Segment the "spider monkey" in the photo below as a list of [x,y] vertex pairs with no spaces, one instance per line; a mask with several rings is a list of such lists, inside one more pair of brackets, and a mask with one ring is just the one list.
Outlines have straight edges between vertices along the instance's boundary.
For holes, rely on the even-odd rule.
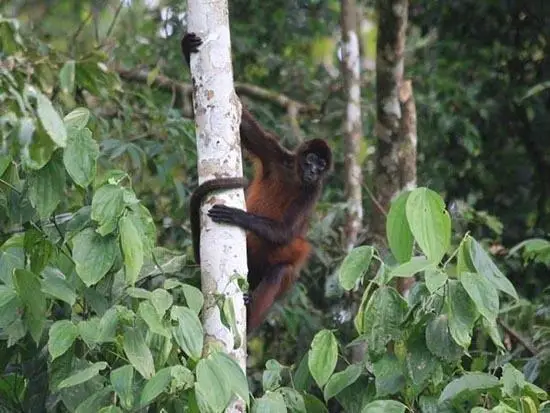
[[[237,226],[247,231],[248,278],[251,294],[247,301],[247,327],[249,333],[259,326],[273,303],[291,287],[309,256],[311,246],[306,239],[309,218],[322,190],[324,180],[332,167],[332,151],[324,139],[314,139],[304,142],[292,152],[279,145],[277,136],[264,130],[243,105],[240,129],[241,142],[254,162],[254,178],[246,190],[246,211],[216,203],[207,213],[214,222]],[[246,182],[241,178],[220,178],[204,182],[194,191],[190,201],[191,223],[195,260],[199,264],[200,230],[200,208],[202,200],[209,192],[220,189],[231,189],[246,186]],[[180,44],[188,66],[190,61],[190,53],[196,53],[203,40],[193,33],[187,33]]]

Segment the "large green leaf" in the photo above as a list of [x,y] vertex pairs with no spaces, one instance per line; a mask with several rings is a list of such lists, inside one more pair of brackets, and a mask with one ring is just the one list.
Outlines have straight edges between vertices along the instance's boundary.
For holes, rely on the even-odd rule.
[[386,231],[389,245],[392,252],[397,261],[401,263],[404,263],[410,260],[412,255],[414,239],[406,215],[406,205],[410,192],[408,191],[399,195],[392,203],[386,221]]
[[123,345],[124,351],[128,359],[134,368],[146,379],[150,379],[155,373],[155,368],[153,358],[150,350],[146,343],[141,331],[137,328],[126,327],[124,330]]
[[266,394],[260,398],[255,400],[252,406],[252,413],[286,413],[287,410],[283,395],[278,392],[266,392]]
[[76,131],[83,130],[89,121],[90,113],[88,109],[83,107],[80,107],[75,109],[65,116],[63,120],[67,129],[69,133],[73,133]]
[[407,406],[397,401],[391,400],[377,400],[372,402],[371,402],[362,409],[361,413],[403,413],[407,410]]
[[156,398],[164,391],[166,390],[170,383],[172,379],[172,375],[171,373],[172,367],[167,367],[158,371],[144,386],[140,396],[140,406],[145,406],[150,403]]
[[338,275],[341,287],[348,291],[355,287],[358,281],[367,271],[371,262],[374,250],[372,246],[361,246],[353,249],[345,258],[338,271]]
[[85,284],[88,286],[94,285],[104,277],[114,263],[116,255],[116,239],[112,236],[102,236],[90,228],[86,228],[73,238],[73,249],[72,256],[76,266],[76,272]]
[[78,335],[78,328],[70,320],[58,320],[50,328],[49,332],[48,347],[49,352],[52,358],[52,360],[64,354],[72,345]]
[[143,245],[140,235],[130,218],[124,215],[119,221],[119,227],[121,247],[123,254],[126,279],[127,284],[132,285],[137,281],[140,271],[143,265],[144,258]]
[[330,330],[325,329],[318,332],[313,338],[309,352],[308,359],[308,364],[310,372],[319,387],[322,388],[331,376],[336,366],[338,355],[338,344],[336,338]]
[[63,159],[66,170],[76,184],[84,188],[92,182],[96,174],[96,165],[99,154],[99,145],[92,137],[92,132],[87,128],[75,131],[69,135],[68,145],[63,154]]
[[448,311],[448,315],[449,331],[455,342],[466,350],[468,349],[471,343],[472,332],[475,322],[478,317],[478,312],[474,303],[460,283],[455,280],[449,280],[448,285],[448,292],[446,296],[446,300]]
[[480,392],[489,390],[500,386],[499,380],[495,377],[486,373],[476,372],[467,372],[465,375],[450,382],[443,390],[439,398],[439,404],[447,400],[451,400],[464,392]]
[[72,94],[74,90],[75,78],[75,60],[67,60],[64,64],[59,73],[60,86],[62,91],[68,94]]
[[143,301],[139,303],[138,313],[141,318],[145,321],[151,332],[167,337],[171,337],[170,331],[163,321],[154,307],[149,301]]
[[111,371],[110,376],[111,383],[118,396],[122,406],[129,411],[133,407],[134,401],[134,368],[130,365],[125,365]]
[[423,256],[412,257],[410,261],[404,263],[392,269],[390,273],[390,277],[401,277],[406,278],[411,277],[418,272],[434,268],[435,264]]
[[196,360],[200,358],[202,352],[203,342],[203,329],[199,319],[195,312],[194,312],[188,308],[179,306],[173,306],[171,310],[171,318],[178,321],[178,325],[173,327],[172,328],[172,333],[176,341],[182,350],[189,356]]
[[233,359],[227,354],[223,352],[215,352],[209,356],[214,364],[222,371],[230,385],[230,388],[233,393],[241,397],[248,406],[249,403],[249,393],[248,382],[245,374],[241,368],[234,359]]
[[196,369],[196,379],[195,390],[199,392],[197,399],[201,399],[214,412],[222,412],[230,401],[232,395],[231,384],[222,370],[215,363],[210,357],[199,360]]
[[29,199],[41,218],[47,218],[52,214],[64,195],[65,187],[65,170],[59,158],[55,155],[43,168],[32,173],[28,180],[29,194]]
[[506,293],[518,301],[519,298],[515,289],[511,282],[504,276],[498,267],[497,267],[483,248],[475,239],[470,238],[469,241],[471,259],[478,273],[485,277],[498,289]]
[[50,100],[45,95],[40,92],[37,92],[37,113],[42,125],[54,143],[59,147],[65,148],[67,141],[67,130],[61,118],[54,108]]
[[46,320],[46,300],[44,295],[41,291],[39,278],[33,273],[29,271],[20,269],[15,269],[13,277],[13,283],[18,294],[25,307],[24,319],[34,341],[39,343]]
[[104,370],[108,366],[106,362],[99,362],[92,364],[83,369],[78,370],[60,382],[56,388],[61,389],[68,387],[72,387],[85,382],[99,375],[99,371]]
[[67,280],[58,275],[52,274],[43,276],[45,277],[40,281],[41,285],[41,291],[48,295],[52,297],[63,301],[67,303],[71,306],[75,303],[77,295],[75,290],[73,286],[71,286]]
[[375,377],[376,395],[378,397],[383,397],[388,395],[395,394],[403,390],[405,383],[405,379],[403,369],[403,364],[399,361],[395,355],[390,354],[386,354],[373,363],[372,371]]
[[449,247],[451,238],[451,220],[444,203],[440,196],[435,192],[426,188],[417,188],[411,192],[406,203],[406,213],[408,222],[412,233],[416,241],[428,259],[434,263],[439,263]]
[[119,217],[121,216],[124,210],[124,191],[122,187],[112,184],[108,184],[99,188],[95,193],[92,200],[92,212],[91,217],[101,226],[97,229],[99,234],[104,235],[111,233],[116,229]]
[[460,275],[459,280],[467,293],[475,305],[480,314],[488,320],[495,320],[498,314],[499,308],[499,299],[498,292],[494,285],[486,278],[476,273],[465,272]]
[[444,314],[441,314],[430,321],[427,326],[425,334],[426,334],[426,343],[431,353],[441,358],[450,362],[456,361],[462,356],[463,352],[462,348],[456,343],[450,333],[449,328],[448,316]]

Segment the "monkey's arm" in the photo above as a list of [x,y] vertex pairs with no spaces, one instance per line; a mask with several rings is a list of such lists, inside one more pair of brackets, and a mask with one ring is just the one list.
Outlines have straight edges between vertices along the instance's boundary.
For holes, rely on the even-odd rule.
[[195,189],[191,196],[189,209],[190,211],[190,219],[195,262],[200,265],[200,210],[202,202],[205,196],[214,191],[225,189],[234,189],[248,186],[246,178],[217,178],[203,183]]
[[257,215],[235,208],[229,207],[224,205],[216,204],[207,212],[209,216],[215,223],[222,223],[237,226],[245,230],[250,231],[267,241],[279,245],[283,245],[287,244],[299,235],[301,228],[299,215],[293,216],[287,216],[283,221],[279,221]]
[[[292,162],[292,153],[281,146],[274,135],[264,130],[247,109],[243,105],[242,110],[242,116],[240,126],[241,141],[246,150],[251,154],[259,158],[265,166],[272,162],[280,164]],[[188,33],[181,39],[181,49],[188,67],[190,67],[190,57],[191,53],[196,53],[202,44],[202,39],[194,33]]]

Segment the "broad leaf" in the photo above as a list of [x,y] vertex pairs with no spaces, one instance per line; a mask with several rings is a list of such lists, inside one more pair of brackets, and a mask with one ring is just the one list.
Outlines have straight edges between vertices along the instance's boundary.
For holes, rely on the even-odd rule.
[[415,274],[421,271],[434,268],[435,264],[429,260],[425,257],[421,256],[417,256],[412,258],[411,260],[407,262],[402,264],[391,270],[390,275],[392,277],[402,277],[406,278],[411,277]]
[[123,254],[126,279],[127,284],[132,285],[136,282],[143,264],[144,257],[142,240],[138,232],[131,219],[125,216],[119,219],[119,227],[121,247]]
[[392,252],[397,261],[401,263],[404,263],[410,260],[412,255],[414,239],[406,215],[406,205],[410,192],[402,192],[392,203],[386,221],[386,231],[389,245]]
[[88,122],[89,121],[90,113],[88,109],[83,107],[80,107],[75,109],[65,116],[63,120],[68,131],[72,132],[84,129]]
[[407,410],[407,406],[397,401],[391,400],[377,400],[372,402],[371,402],[362,409],[361,413],[403,413]]
[[134,401],[134,368],[130,365],[125,365],[123,366],[111,371],[110,376],[111,383],[119,398],[123,408],[129,410],[133,407]]
[[72,345],[78,335],[78,328],[70,320],[61,320],[55,322],[50,328],[49,332],[48,347],[49,352],[52,358],[52,360],[64,354]]
[[176,341],[182,350],[189,356],[196,360],[200,358],[202,352],[203,342],[203,328],[197,315],[193,311],[188,308],[179,306],[174,306],[171,310],[171,318],[178,321],[178,326],[172,327],[172,333]]
[[75,60],[67,60],[64,64],[59,73],[60,86],[62,91],[68,94],[72,94],[74,90],[75,78]]
[[92,201],[92,212],[91,216],[100,226],[98,229],[98,234],[105,235],[114,231],[117,226],[118,219],[122,214],[124,209],[123,188],[117,185],[111,184],[100,187],[94,194]]
[[518,301],[519,298],[513,285],[502,273],[482,247],[475,239],[471,238],[469,240],[471,259],[478,273],[485,277],[498,289],[506,293]]
[[453,399],[462,393],[467,391],[470,392],[483,392],[500,386],[499,380],[495,377],[486,373],[476,372],[468,372],[463,376],[454,380],[447,385],[442,392],[439,398],[439,403]]
[[93,364],[92,364],[85,368],[77,371],[65,379],[60,382],[56,388],[61,389],[68,387],[72,387],[85,382],[99,375],[100,371],[105,369],[108,366],[106,362],[98,362]]
[[56,155],[41,169],[35,172],[28,178],[29,194],[29,198],[33,206],[37,211],[41,219],[47,218],[53,213],[64,195],[65,187],[65,172],[63,166]]
[[322,388],[331,376],[336,366],[338,355],[338,346],[336,338],[332,332],[326,329],[318,332],[313,338],[309,352],[308,359],[308,364],[310,372],[319,387]]
[[448,319],[447,315],[442,314],[436,317],[429,322],[426,329],[426,343],[431,353],[441,358],[450,362],[456,361],[462,356],[463,352],[462,348],[456,343],[449,332]]
[[342,371],[334,374],[330,377],[324,389],[324,395],[325,401],[327,401],[338,394],[347,387],[354,383],[359,377],[363,369],[360,364],[351,364]]
[[286,405],[283,396],[278,392],[267,392],[262,398],[256,399],[252,406],[252,413],[286,413],[287,411]]
[[498,292],[493,284],[486,278],[476,273],[465,272],[465,273],[460,274],[459,280],[467,293],[475,305],[480,314],[488,320],[495,320],[498,314],[499,308],[499,299]]
[[110,236],[103,237],[90,228],[86,228],[75,236],[72,241],[73,245],[73,251],[72,255],[75,263],[77,273],[81,279],[88,287],[95,284],[105,276],[114,263],[116,254],[116,241],[114,237]]
[[369,267],[374,251],[373,247],[367,246],[361,246],[353,249],[345,258],[338,271],[338,275],[341,287],[348,291],[354,288],[360,278],[365,274]]
[[75,304],[76,298],[76,294],[75,290],[67,281],[67,280],[56,275],[49,275],[40,280],[41,286],[41,291],[48,295],[52,297],[63,301],[67,303],[71,306]]
[[164,391],[169,385],[172,379],[171,371],[173,367],[167,367],[160,370],[147,382],[143,388],[140,398],[140,406],[145,406],[150,403]]
[[84,188],[88,186],[93,180],[96,174],[96,164],[99,153],[99,145],[92,137],[92,132],[87,128],[76,131],[69,136],[68,144],[63,154],[63,159],[66,170],[76,184]]
[[50,100],[45,95],[40,92],[37,92],[37,110],[38,116],[45,130],[53,142],[59,147],[65,148],[67,141],[67,131],[64,123],[59,115],[55,110]]
[[186,284],[182,284],[181,286],[186,302],[187,306],[192,310],[198,315],[203,307],[204,302],[204,298],[202,292],[197,288],[193,286]]
[[426,188],[417,188],[410,193],[406,203],[406,213],[408,222],[412,233],[419,246],[431,262],[435,263],[439,263],[449,247],[451,238],[451,220],[444,203],[440,196],[435,192]]
[[34,341],[38,344],[40,340],[44,326],[47,306],[45,296],[41,291],[39,278],[33,273],[29,271],[20,269],[15,269],[13,277],[13,283],[18,294],[25,307],[24,319]]
[[163,321],[154,307],[149,301],[142,301],[139,305],[138,313],[143,320],[145,321],[151,332],[170,338],[171,336],[170,330],[164,325]]
[[450,280],[448,284],[448,293],[446,296],[446,301],[448,312],[448,317],[449,331],[455,342],[466,350],[468,349],[471,343],[472,330],[479,314],[474,303],[470,298],[467,293],[459,282],[455,280]]
[[153,358],[150,350],[145,341],[140,329],[127,327],[124,330],[123,345],[124,351],[128,359],[134,368],[146,379],[150,379],[155,373],[155,368]]
[[212,411],[217,412],[223,411],[229,402],[232,396],[231,385],[223,371],[219,368],[211,358],[207,357],[198,361],[196,369],[196,380],[195,389],[200,391],[203,395],[199,396],[211,407]]
[[386,354],[381,358],[373,363],[373,367],[372,370],[375,376],[376,396],[379,397],[383,397],[388,395],[395,394],[403,390],[405,383],[405,378],[403,372],[403,364],[397,359],[395,355]]

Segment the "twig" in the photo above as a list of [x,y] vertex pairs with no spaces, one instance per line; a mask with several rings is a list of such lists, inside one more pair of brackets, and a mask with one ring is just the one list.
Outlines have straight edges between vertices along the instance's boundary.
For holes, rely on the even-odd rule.
[[522,345],[533,355],[537,355],[538,351],[536,347],[527,339],[521,335],[512,328],[505,323],[501,318],[497,318],[497,323],[502,326],[504,330],[518,342]]

